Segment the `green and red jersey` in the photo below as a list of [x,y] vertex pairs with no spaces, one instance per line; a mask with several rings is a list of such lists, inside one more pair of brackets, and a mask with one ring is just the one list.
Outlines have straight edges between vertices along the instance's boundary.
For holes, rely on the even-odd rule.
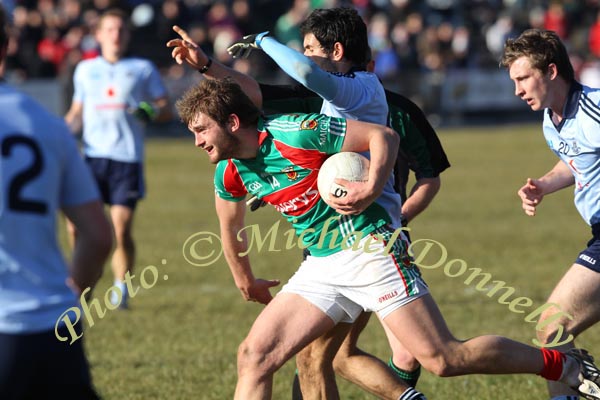
[[339,214],[322,200],[317,189],[317,178],[320,167],[329,155],[340,152],[346,134],[346,123],[344,119],[318,114],[282,114],[261,118],[258,125],[259,145],[257,156],[252,159],[231,159],[220,161],[217,165],[214,181],[217,195],[224,200],[233,201],[242,201],[249,193],[272,205],[285,216],[314,256],[325,256],[341,250],[343,245],[349,247],[369,233],[390,222],[390,217],[380,205],[372,204],[361,215],[343,216]]

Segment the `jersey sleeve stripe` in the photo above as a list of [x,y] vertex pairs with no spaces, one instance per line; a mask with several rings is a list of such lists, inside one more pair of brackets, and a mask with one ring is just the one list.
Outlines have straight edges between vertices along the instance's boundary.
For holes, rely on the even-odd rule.
[[247,189],[244,185],[240,175],[234,162],[230,159],[228,162],[224,172],[223,181],[224,187],[226,191],[235,197],[244,197],[248,193]]

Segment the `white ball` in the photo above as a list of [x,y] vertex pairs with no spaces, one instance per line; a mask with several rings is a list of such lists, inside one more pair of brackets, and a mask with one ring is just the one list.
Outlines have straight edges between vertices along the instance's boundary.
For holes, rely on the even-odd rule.
[[323,200],[329,205],[330,196],[338,198],[347,196],[347,190],[341,185],[335,183],[335,179],[339,178],[354,182],[363,182],[368,180],[369,170],[369,160],[360,154],[352,152],[340,152],[329,157],[322,165],[319,172],[317,182],[318,190]]

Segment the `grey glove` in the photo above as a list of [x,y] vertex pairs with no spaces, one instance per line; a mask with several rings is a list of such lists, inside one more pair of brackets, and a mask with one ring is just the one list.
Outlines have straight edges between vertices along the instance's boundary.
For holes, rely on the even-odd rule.
[[230,55],[234,58],[247,58],[253,49],[260,49],[260,43],[264,37],[270,33],[267,31],[261,33],[244,36],[241,40],[233,43],[227,50]]

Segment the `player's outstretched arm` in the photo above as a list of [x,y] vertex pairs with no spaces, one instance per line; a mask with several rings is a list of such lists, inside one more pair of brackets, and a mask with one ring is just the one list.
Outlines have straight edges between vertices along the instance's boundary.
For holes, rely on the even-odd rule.
[[321,97],[327,100],[333,100],[337,92],[337,84],[334,76],[322,69],[308,57],[297,51],[282,44],[272,37],[266,36],[255,42],[255,47],[260,48],[279,65],[278,66],[292,78]]
[[172,49],[172,58],[179,64],[185,63],[202,73],[206,78],[219,79],[230,76],[239,84],[255,105],[262,109],[262,97],[259,85],[253,78],[226,66],[208,57],[200,47],[200,46],[193,41],[185,30],[177,26],[173,26],[173,30],[180,35],[180,38],[171,40],[167,42],[166,46]]
[[93,288],[101,276],[104,264],[111,250],[112,244],[112,230],[104,211],[103,204],[99,201],[93,201],[80,205],[62,208],[66,216],[74,225],[77,231],[77,237],[70,266],[70,276],[72,288],[80,294],[87,288]]
[[370,151],[369,177],[367,182],[349,182],[344,180],[336,179],[336,183],[340,184],[348,189],[348,195],[342,198],[336,198],[330,201],[332,206],[341,214],[358,214],[365,210],[383,191],[385,184],[393,169],[397,155],[400,138],[398,134],[391,129],[382,125],[353,120],[347,120],[347,129],[341,151],[361,152]]
[[537,207],[541,202],[544,196],[572,185],[575,183],[574,177],[568,166],[562,160],[557,162],[553,169],[539,179],[534,179],[528,178],[526,184],[521,187],[517,193],[522,201],[522,206],[526,214],[530,216],[535,216]]
[[253,274],[247,254],[248,248],[248,241],[247,236],[244,230],[245,201],[235,202],[224,200],[215,194],[215,202],[217,215],[219,219],[222,245],[224,254],[227,261],[237,287],[246,301],[255,301],[263,304],[267,304],[272,300],[272,296],[269,290],[271,287],[279,285],[279,280],[270,280],[256,279]]

